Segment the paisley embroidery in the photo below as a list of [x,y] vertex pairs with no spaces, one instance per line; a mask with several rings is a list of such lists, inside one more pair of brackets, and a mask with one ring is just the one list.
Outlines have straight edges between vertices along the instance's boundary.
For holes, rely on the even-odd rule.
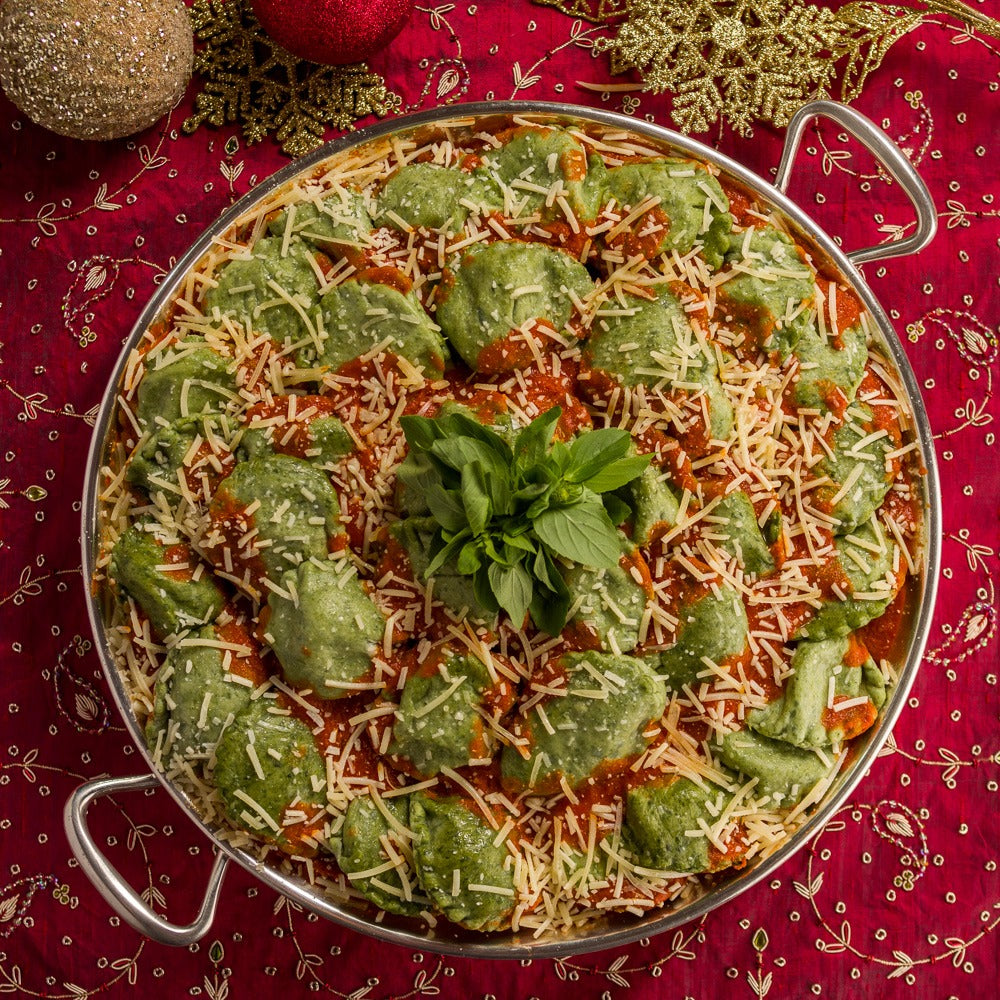
[[0,889],[0,937],[7,938],[23,924],[25,917],[32,905],[36,893],[59,882],[54,876],[41,874],[15,881]]

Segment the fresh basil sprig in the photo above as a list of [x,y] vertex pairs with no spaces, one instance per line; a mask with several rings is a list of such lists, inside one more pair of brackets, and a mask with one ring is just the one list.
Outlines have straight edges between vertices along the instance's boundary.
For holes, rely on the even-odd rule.
[[612,493],[640,475],[650,462],[651,455],[628,456],[631,438],[627,431],[612,428],[584,431],[569,444],[551,440],[563,410],[553,407],[515,435],[511,446],[502,436],[459,410],[434,418],[405,416],[400,419],[410,449],[397,474],[404,487],[423,497],[437,526],[432,539],[428,577],[449,561],[472,580],[474,594],[482,606],[495,613],[502,609],[519,628],[528,610],[536,627],[557,636],[564,626],[572,600],[556,558],[598,569],[616,567],[623,551],[618,526],[630,513],[629,505]]

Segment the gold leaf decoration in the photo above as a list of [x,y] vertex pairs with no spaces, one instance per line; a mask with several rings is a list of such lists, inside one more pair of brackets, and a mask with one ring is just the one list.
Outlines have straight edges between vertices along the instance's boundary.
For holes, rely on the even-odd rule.
[[968,28],[1000,36],[1000,23],[957,0],[927,0],[914,7],[856,0],[835,11],[807,0],[534,0],[574,16],[618,27],[615,37],[595,40],[595,51],[609,51],[614,74],[637,70],[643,77],[642,89],[652,93],[670,92],[673,98],[672,113],[677,127],[686,132],[704,132],[722,118],[742,136],[752,135],[754,121],[764,120],[781,128],[805,102],[836,93],[844,101],[854,100],[893,44],[934,14],[947,14],[963,22]]
[[605,23],[619,16],[625,12],[627,0],[534,0],[537,5],[555,7],[570,16],[584,19],[596,23]]
[[193,113],[182,126],[188,134],[205,124],[220,125],[238,123],[247,142],[257,143],[272,133],[289,156],[301,156],[322,144],[327,129],[351,129],[357,120],[371,114],[382,116],[398,110],[402,99],[388,90],[384,79],[362,63],[348,66],[323,66],[298,59],[268,37],[252,13],[250,0],[195,0],[191,10],[196,42],[194,73],[203,79],[202,91],[196,96]]

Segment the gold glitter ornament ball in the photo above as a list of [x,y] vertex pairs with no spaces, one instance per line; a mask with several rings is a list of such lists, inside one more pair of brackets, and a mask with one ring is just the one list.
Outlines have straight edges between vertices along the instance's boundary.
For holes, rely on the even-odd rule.
[[127,136],[147,128],[167,113],[184,92],[193,67],[193,32],[187,8],[180,0],[4,0],[0,5],[0,85],[10,100],[33,121],[54,132],[74,138],[104,140]]

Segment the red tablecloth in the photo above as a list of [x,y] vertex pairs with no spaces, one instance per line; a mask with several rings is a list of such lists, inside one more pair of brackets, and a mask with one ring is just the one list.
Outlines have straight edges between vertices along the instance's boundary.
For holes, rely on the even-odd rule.
[[[0,690],[0,992],[38,996],[233,996],[296,996],[315,991],[372,1000],[388,997],[657,997],[991,997],[996,995],[1000,909],[998,785],[1000,781],[995,590],[1000,489],[995,431],[1000,198],[1000,41],[968,36],[942,17],[897,43],[857,104],[902,145],[932,187],[942,226],[934,245],[916,257],[867,267],[867,278],[895,321],[925,393],[938,443],[944,491],[945,534],[942,588],[928,653],[890,747],[833,823],[773,878],[702,921],[632,947],[573,960],[508,963],[446,959],[380,944],[301,912],[239,870],[229,873],[215,927],[201,944],[181,953],[148,942],[115,917],[72,860],[61,822],[62,803],[85,777],[134,772],[142,766],[109,703],[86,624],[77,537],[80,487],[93,416],[123,338],[159,279],[207,222],[285,160],[271,142],[249,148],[229,130],[179,133],[190,100],[161,125],[129,141],[89,145],[55,137],[0,103]],[[607,61],[587,46],[599,30],[523,1],[463,3],[417,9],[408,28],[375,62],[410,110],[453,99],[558,99],[625,111],[671,124],[664,97],[582,89],[576,81],[608,81]],[[190,919],[210,864],[210,849],[161,791],[95,807],[94,821],[110,856],[177,919]],[[903,197],[835,127],[823,123],[807,142],[791,192],[850,248],[882,239],[913,221]],[[766,175],[777,159],[782,136],[762,126],[750,140],[717,131],[706,139]]]

